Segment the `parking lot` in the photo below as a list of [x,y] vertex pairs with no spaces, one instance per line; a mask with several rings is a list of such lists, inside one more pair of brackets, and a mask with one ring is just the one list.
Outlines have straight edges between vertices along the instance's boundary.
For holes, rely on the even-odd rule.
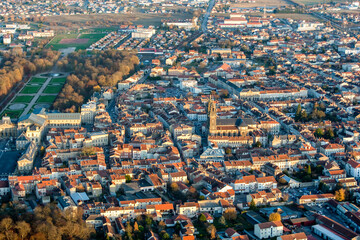
[[0,150],[0,175],[6,175],[11,174],[15,171],[17,163],[17,160],[20,156],[21,155],[21,151],[10,151]]
[[297,199],[304,195],[321,194],[321,192],[316,189],[318,188],[314,187],[310,187],[306,188],[289,188],[285,190],[284,189],[284,193],[288,193],[290,201],[298,202],[297,201]]
[[17,163],[17,159],[21,156],[21,151],[10,150],[13,148],[11,141],[7,140],[0,140],[0,175],[6,175],[11,174],[15,171]]

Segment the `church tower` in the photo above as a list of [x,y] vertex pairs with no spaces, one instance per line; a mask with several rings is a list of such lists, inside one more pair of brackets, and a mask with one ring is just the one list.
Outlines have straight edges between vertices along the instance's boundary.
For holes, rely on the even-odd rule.
[[209,131],[210,135],[215,135],[216,133],[217,126],[216,121],[217,117],[216,104],[213,100],[214,99],[210,98],[209,103]]

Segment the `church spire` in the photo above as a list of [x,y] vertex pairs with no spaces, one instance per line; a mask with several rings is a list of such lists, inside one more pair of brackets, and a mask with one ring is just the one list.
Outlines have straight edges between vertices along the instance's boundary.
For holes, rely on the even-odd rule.
[[215,135],[216,133],[217,126],[216,122],[217,116],[216,104],[212,98],[213,97],[210,97],[208,109],[209,113],[209,131],[210,135]]

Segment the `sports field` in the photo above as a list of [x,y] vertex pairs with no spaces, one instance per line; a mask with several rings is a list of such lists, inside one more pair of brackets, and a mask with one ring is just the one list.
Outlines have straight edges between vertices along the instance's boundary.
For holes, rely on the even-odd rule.
[[106,35],[105,33],[91,33],[89,34],[60,34],[54,37],[47,45],[47,47],[52,49],[54,50],[58,50],[64,48],[76,47],[76,50],[82,49],[86,49],[88,47],[93,43],[97,42],[100,39]]

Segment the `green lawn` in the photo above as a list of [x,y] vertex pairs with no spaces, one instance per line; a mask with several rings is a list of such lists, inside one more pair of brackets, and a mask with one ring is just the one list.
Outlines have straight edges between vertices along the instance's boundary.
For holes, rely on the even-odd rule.
[[20,117],[21,113],[22,115],[23,110],[5,110],[2,114],[2,116],[6,115],[10,117],[11,118],[16,118]]
[[[62,34],[55,36],[51,42],[47,44],[47,48],[50,48],[54,50],[58,50],[63,48],[76,47],[76,50],[85,49],[106,35],[106,33],[92,33],[88,34],[81,34],[79,37],[79,34]],[[59,42],[63,39],[88,39],[88,43],[76,43],[62,44]]]
[[62,78],[55,78],[51,79],[50,84],[59,83],[65,83],[66,82],[66,78],[64,77]]
[[41,96],[38,98],[36,103],[53,103],[55,100],[57,96],[51,95],[43,95],[45,96]]
[[33,96],[18,96],[11,102],[14,103],[30,103],[31,99],[32,101]]
[[60,92],[63,86],[64,85],[48,85],[45,89],[43,93],[52,94],[56,94]]
[[39,90],[42,87],[40,86],[25,86],[21,92],[19,93],[26,94],[36,94]]
[[33,77],[30,82],[30,84],[35,83],[43,83],[48,79],[44,78],[41,78]]

